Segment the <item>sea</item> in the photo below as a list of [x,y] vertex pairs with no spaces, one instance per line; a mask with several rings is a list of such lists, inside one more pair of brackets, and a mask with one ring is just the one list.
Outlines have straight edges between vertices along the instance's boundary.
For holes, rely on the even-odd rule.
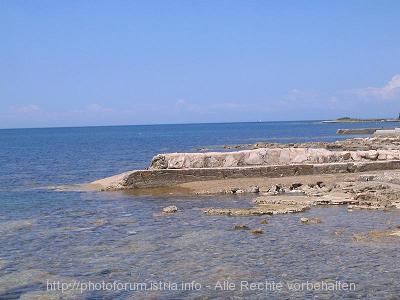
[[[400,292],[400,242],[356,242],[353,235],[374,230],[383,230],[400,225],[400,214],[399,210],[379,211],[349,211],[344,207],[317,207],[303,213],[262,217],[219,217],[203,215],[202,210],[208,207],[246,207],[250,205],[253,195],[222,195],[194,196],[69,190],[56,187],[85,183],[130,170],[147,168],[154,154],[169,152],[193,152],[203,148],[224,152],[223,145],[247,144],[261,142],[289,143],[315,141],[332,141],[354,137],[335,135],[338,128],[395,127],[390,123],[323,123],[319,121],[300,121],[296,122],[271,122],[87,127],[24,129],[0,129],[0,299],[398,299]],[[255,235],[245,230],[233,230],[235,224],[245,224],[252,228],[262,228],[265,234]],[[306,226],[299,223],[300,217],[317,217],[324,221],[320,224]],[[175,204],[180,209],[178,213],[166,216],[161,213],[162,207]],[[269,224],[260,224],[265,218]]]

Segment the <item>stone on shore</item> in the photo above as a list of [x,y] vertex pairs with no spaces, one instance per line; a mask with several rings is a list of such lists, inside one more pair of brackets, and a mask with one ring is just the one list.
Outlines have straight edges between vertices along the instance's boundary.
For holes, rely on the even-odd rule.
[[252,193],[259,193],[260,191],[259,187],[257,186],[254,186],[250,187],[250,188],[249,192]]
[[400,137],[400,128],[396,128],[394,129],[386,129],[376,130],[374,134],[375,137]]
[[162,209],[163,213],[165,213],[169,214],[178,212],[179,208],[178,210],[177,206],[174,205],[168,206]]
[[303,224],[318,224],[323,222],[318,218],[306,218],[304,217],[300,219],[300,222]]
[[304,205],[300,204],[292,205],[270,204],[270,205],[248,208],[211,208],[204,210],[205,215],[220,216],[224,215],[227,216],[248,216],[267,215],[271,215],[292,213],[303,212],[311,207],[308,205]]

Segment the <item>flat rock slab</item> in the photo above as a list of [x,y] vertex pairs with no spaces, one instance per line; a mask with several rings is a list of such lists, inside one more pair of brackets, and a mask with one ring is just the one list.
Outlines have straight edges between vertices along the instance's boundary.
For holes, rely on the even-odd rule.
[[223,215],[228,216],[253,216],[266,215],[285,214],[290,213],[303,212],[311,207],[308,205],[300,205],[302,204],[294,205],[273,204],[263,205],[258,207],[248,208],[211,208],[204,210],[205,215],[219,216]]
[[110,177],[92,182],[89,186],[101,190],[117,190],[141,188],[167,187],[189,182],[200,181],[206,181],[224,179],[265,177],[272,178],[287,177],[305,175],[332,174],[348,173],[369,172],[379,170],[389,170],[400,169],[400,160],[392,160],[388,161],[378,161],[343,163],[309,164],[275,165],[246,167],[212,168],[175,169],[137,170]]

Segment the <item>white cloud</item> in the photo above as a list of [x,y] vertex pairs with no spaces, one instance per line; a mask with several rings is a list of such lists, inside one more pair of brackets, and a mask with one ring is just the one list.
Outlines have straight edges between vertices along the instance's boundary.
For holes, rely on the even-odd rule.
[[22,114],[30,114],[35,113],[41,111],[40,107],[34,104],[28,104],[30,105],[20,106],[12,106],[9,108],[9,112],[11,113]]
[[113,110],[113,109],[106,107],[96,103],[92,103],[94,104],[90,104],[87,108],[87,110],[97,112],[112,112]]
[[396,74],[396,75],[392,77],[390,81],[384,86],[382,87],[369,87],[361,89],[355,90],[355,94],[362,97],[373,97],[383,99],[392,99],[397,96],[400,91],[400,74]]

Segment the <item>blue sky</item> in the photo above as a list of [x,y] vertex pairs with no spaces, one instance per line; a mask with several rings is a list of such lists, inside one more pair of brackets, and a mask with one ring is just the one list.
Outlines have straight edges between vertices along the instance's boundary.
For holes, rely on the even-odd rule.
[[220,1],[116,1],[39,1],[0,0],[0,128],[169,123],[253,121],[328,119],[341,116],[370,117],[396,117],[400,111],[400,29],[399,23],[400,1],[395,0],[371,1]]

